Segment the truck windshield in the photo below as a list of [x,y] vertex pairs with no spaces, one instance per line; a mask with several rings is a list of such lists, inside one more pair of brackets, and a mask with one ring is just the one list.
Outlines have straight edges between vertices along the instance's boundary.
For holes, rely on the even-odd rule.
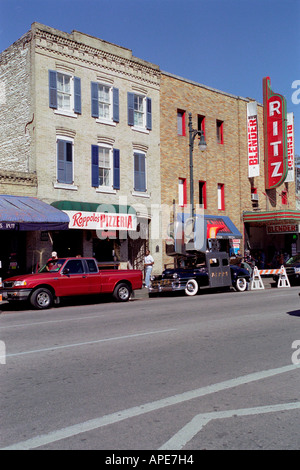
[[55,272],[59,271],[62,266],[65,262],[66,261],[65,259],[61,259],[53,260],[50,259],[38,272],[40,273],[49,272]]

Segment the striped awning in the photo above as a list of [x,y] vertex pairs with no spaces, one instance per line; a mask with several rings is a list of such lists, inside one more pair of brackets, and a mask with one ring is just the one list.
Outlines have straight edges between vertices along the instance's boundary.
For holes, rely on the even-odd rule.
[[243,212],[243,221],[247,223],[274,223],[278,222],[289,221],[300,222],[300,211],[296,210],[280,210],[276,211],[261,211]]

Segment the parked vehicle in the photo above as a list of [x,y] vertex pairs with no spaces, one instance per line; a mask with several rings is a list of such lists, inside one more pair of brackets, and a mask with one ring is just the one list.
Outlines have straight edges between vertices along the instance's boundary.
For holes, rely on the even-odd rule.
[[184,291],[186,295],[193,296],[197,294],[201,288],[227,288],[233,286],[237,291],[242,292],[248,290],[250,279],[250,272],[236,265],[231,266],[229,260],[228,254],[224,252],[209,252],[205,254],[198,254],[197,256],[187,259],[185,266],[171,269],[165,269],[161,275],[152,277],[151,286],[149,289],[149,294],[171,291]]
[[142,271],[138,270],[99,270],[95,259],[91,258],[61,258],[54,261],[50,260],[38,273],[15,276],[4,280],[1,291],[3,300],[14,301],[28,300],[33,307],[37,309],[46,309],[51,307],[54,302],[58,302],[60,297],[66,297],[99,294],[111,294],[116,301],[124,302],[129,300],[132,291],[142,288]]
[[[298,253],[297,255],[293,256],[290,258],[288,260],[284,265],[289,281],[291,285],[299,285],[300,283],[300,254]],[[276,283],[278,285],[279,274],[273,274],[273,279]]]

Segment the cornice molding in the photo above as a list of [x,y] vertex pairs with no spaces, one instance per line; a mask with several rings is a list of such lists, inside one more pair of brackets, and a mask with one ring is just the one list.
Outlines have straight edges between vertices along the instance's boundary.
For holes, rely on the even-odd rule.
[[144,83],[159,88],[161,71],[155,66],[151,67],[151,65],[138,59],[128,59],[124,57],[116,55],[76,41],[70,38],[62,37],[48,31],[37,29],[34,36],[36,49],[50,53],[60,57],[60,61],[64,58],[80,63],[84,63],[95,68],[97,73],[104,69],[126,78],[130,77]]

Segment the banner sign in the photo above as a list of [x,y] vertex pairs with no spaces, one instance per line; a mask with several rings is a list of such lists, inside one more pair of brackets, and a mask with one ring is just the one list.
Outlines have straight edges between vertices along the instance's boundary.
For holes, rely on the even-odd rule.
[[266,226],[267,230],[267,234],[273,234],[292,233],[298,233],[299,231],[299,229],[298,224],[277,224],[275,225],[268,225]]
[[259,150],[258,129],[257,102],[251,102],[247,104],[247,125],[248,147],[248,177],[252,177],[259,176]]
[[288,173],[285,182],[293,182],[294,180],[295,168],[295,163],[294,142],[294,117],[293,113],[287,113],[287,144],[288,166]]
[[70,220],[69,224],[69,228],[79,229],[94,230],[116,230],[123,231],[136,230],[137,223],[135,214],[107,213],[92,212],[82,211],[63,211],[69,216]]
[[269,77],[265,77],[263,80],[263,92],[264,114],[264,140],[265,162],[265,185],[266,189],[271,189],[280,186],[285,180],[288,172],[287,149],[287,128],[286,121],[287,117],[286,106],[286,101],[283,95],[273,92],[270,86],[271,81]]

